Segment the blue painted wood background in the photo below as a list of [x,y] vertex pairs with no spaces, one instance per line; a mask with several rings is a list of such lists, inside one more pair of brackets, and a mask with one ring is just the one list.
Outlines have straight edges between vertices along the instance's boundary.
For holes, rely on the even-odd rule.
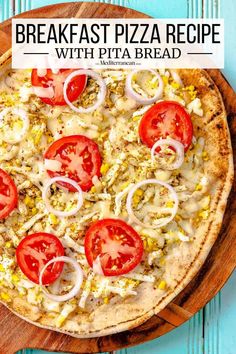
[[[236,273],[233,274],[228,282],[219,294],[203,309],[198,313],[189,321],[180,327],[162,337],[139,346],[119,351],[115,354],[236,354]],[[235,63],[236,53],[236,27],[235,23],[236,7],[236,0],[131,0],[100,0],[100,2],[110,3],[129,7],[148,14],[153,17],[166,18],[198,18],[202,17],[211,18],[225,18],[225,65],[224,74],[232,86],[236,89],[236,67]],[[16,14],[35,8],[60,2],[57,0],[16,0]],[[11,5],[11,0],[0,0],[0,17],[2,21],[13,15]],[[17,354],[41,354],[46,352],[36,350],[25,349]],[[61,0],[61,2],[70,2],[67,0]]]

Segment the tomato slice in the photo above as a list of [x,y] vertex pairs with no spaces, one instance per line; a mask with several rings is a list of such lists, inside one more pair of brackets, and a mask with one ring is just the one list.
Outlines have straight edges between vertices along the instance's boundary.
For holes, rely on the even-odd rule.
[[[37,75],[37,68],[32,70],[31,78],[32,86],[44,87],[45,88],[49,87],[53,87],[55,93],[53,98],[39,97],[43,102],[50,105],[59,105],[61,106],[66,105],[66,101],[64,100],[63,91],[63,86],[66,79],[75,69],[60,69],[58,73],[54,74],[51,69],[47,69],[46,75],[41,77]],[[67,89],[67,93],[68,99],[72,102],[76,100],[84,90],[86,86],[87,80],[86,75],[80,75],[73,78],[70,82]]]
[[85,252],[87,260],[90,266],[93,267],[93,263],[97,258],[99,256],[104,275],[109,276],[116,276],[128,273],[136,267],[141,261],[143,253],[143,244],[142,240],[136,231],[124,221],[116,219],[104,219],[93,223],[87,231],[85,237]]
[[[48,170],[47,171],[50,177],[61,176],[65,176],[70,178],[76,181],[83,191],[88,191],[93,185],[92,180],[94,176],[100,177],[101,160],[101,156],[99,151],[98,146],[94,141],[82,135],[74,135],[70,136],[64,137],[56,141],[49,147],[44,156],[47,159],[53,159],[58,161],[62,163],[61,171],[55,172]],[[60,182],[58,183],[71,191],[76,191],[74,187],[66,183]]]
[[163,138],[167,138],[168,136],[180,142],[184,145],[185,151],[187,151],[192,141],[193,132],[193,128],[191,118],[188,113],[182,105],[176,102],[172,101],[161,101],[156,104],[149,109],[144,115],[140,122],[139,129],[139,134],[141,139],[144,144],[151,148],[158,139]]
[[18,195],[16,186],[14,182],[10,176],[4,171],[0,168],[0,219],[3,219],[7,217],[11,212],[13,210],[17,207],[18,199]]
[[[36,233],[27,236],[20,242],[16,250],[16,254],[17,262],[21,270],[26,276],[29,279],[34,283],[39,284],[39,276],[42,269],[51,259],[64,255],[64,248],[62,244],[58,238],[52,234],[44,233]],[[47,267],[43,275],[42,280],[42,284],[48,285],[54,282],[60,275],[63,269],[64,262],[55,262]]]

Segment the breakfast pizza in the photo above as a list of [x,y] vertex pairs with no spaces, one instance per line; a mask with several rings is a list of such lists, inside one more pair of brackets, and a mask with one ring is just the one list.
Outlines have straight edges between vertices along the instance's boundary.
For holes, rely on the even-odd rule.
[[16,314],[33,324],[79,337],[93,337],[124,331],[142,323],[165,307],[191,280],[205,260],[219,232],[233,177],[232,151],[224,106],[218,89],[205,71],[198,69],[169,70],[165,69],[116,70],[66,69],[41,69],[11,70],[11,53],[7,52],[1,59],[0,102],[0,301]]

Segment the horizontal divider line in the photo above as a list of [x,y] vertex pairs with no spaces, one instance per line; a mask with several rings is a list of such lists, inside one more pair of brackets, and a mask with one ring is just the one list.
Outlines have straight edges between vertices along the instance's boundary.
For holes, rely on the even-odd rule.
[[186,54],[193,55],[213,55],[213,53],[208,52],[210,53],[204,53],[206,52],[203,53],[198,52],[194,53],[188,53]]

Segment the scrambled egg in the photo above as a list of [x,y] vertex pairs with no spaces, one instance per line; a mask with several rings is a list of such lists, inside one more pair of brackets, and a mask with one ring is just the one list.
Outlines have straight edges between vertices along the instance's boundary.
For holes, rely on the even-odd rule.
[[[105,70],[99,71],[107,85],[107,93],[105,103],[93,113],[85,114],[77,114],[68,107],[55,107],[45,104],[31,92],[30,71],[8,72],[8,79],[1,86],[0,99],[1,110],[7,107],[17,107],[26,110],[30,119],[30,125],[26,136],[18,143],[13,145],[0,140],[0,167],[12,176],[17,186],[19,195],[19,206],[4,222],[0,222],[1,244],[3,251],[0,257],[0,283],[6,288],[16,288],[21,296],[25,297],[29,303],[36,304],[45,311],[53,312],[58,315],[56,324],[59,328],[69,315],[78,307],[84,311],[89,298],[100,299],[105,305],[114,296],[135,296],[140,282],[150,282],[162,291],[168,289],[168,282],[162,276],[165,265],[165,256],[170,248],[177,247],[180,242],[190,242],[199,222],[208,218],[210,206],[209,182],[204,175],[204,163],[209,158],[204,148],[204,139],[200,137],[193,139],[192,145],[186,154],[184,163],[179,170],[165,171],[151,161],[150,150],[140,142],[138,131],[139,123],[144,114],[151,106],[145,107],[126,97],[124,91],[126,71]],[[127,194],[134,184],[146,178],[155,178],[170,183],[175,189],[179,199],[179,210],[173,221],[160,229],[153,230],[132,224],[142,237],[145,250],[145,256],[141,264],[132,272],[122,277],[110,278],[95,274],[88,266],[84,252],[83,241],[85,230],[92,221],[107,217],[117,217],[130,222],[125,205]],[[42,198],[42,189],[48,178],[43,161],[43,154],[51,142],[70,134],[82,134],[98,142],[103,161],[100,180],[95,180],[94,185],[89,192],[83,193],[85,202],[76,216],[60,219],[51,213],[47,213]],[[15,248],[24,236],[39,231],[50,232],[59,237],[65,247],[67,255],[73,255],[82,267],[86,276],[82,289],[75,302],[69,301],[65,304],[49,301],[42,293],[39,286],[28,281],[18,268],[15,258]],[[182,87],[172,79],[168,70],[162,70],[161,74],[164,84],[164,100],[174,100],[184,105],[189,112],[202,116],[203,111],[194,86]],[[148,217],[148,204],[151,200],[157,206],[161,199],[167,209],[173,207],[173,202],[163,190],[137,189],[133,199],[133,205],[140,217],[144,217],[146,222],[150,222],[157,214]],[[70,210],[74,205],[73,193],[68,193],[67,198],[63,190],[56,188],[52,200],[53,206],[60,210]],[[155,90],[157,84],[152,76],[144,81],[139,77],[134,78],[135,90],[149,97]],[[93,80],[88,81],[88,92],[96,92],[97,87]],[[0,293],[1,298],[7,302],[12,301],[6,291]],[[14,123],[15,133],[23,126],[17,118]],[[81,103],[87,105],[86,96],[80,98]],[[59,284],[53,284],[50,288],[55,288]]]

